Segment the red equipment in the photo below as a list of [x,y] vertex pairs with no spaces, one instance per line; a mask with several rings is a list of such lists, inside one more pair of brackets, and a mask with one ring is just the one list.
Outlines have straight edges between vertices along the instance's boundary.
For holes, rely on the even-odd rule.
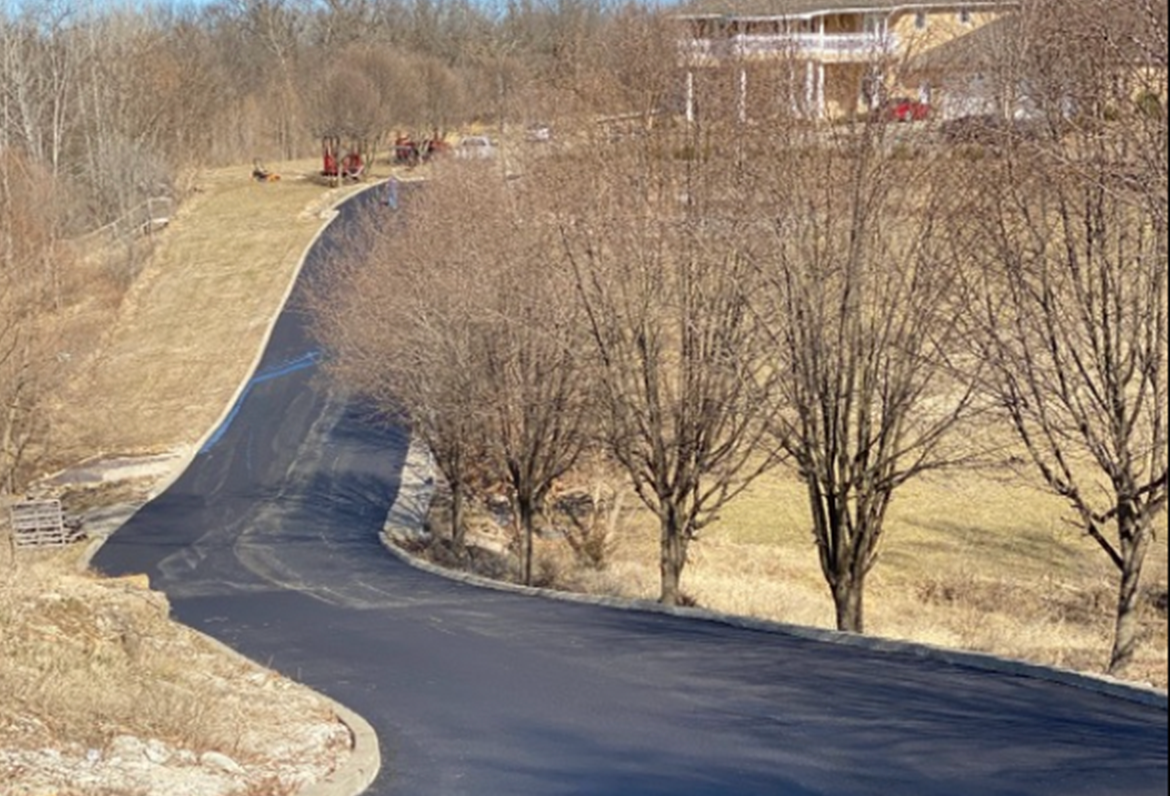
[[358,179],[364,171],[364,161],[359,151],[352,149],[339,160],[340,144],[338,137],[325,137],[323,141],[323,164],[322,175],[333,178]]

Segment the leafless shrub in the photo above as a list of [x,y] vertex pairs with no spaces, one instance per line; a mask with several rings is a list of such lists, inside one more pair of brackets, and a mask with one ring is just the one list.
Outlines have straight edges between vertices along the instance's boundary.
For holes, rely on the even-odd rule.
[[605,570],[616,545],[616,538],[623,509],[623,495],[621,491],[596,483],[590,493],[578,492],[559,496],[555,506],[558,515],[567,519],[563,537],[582,566],[597,570]]
[[677,605],[689,544],[725,503],[771,465],[756,386],[763,375],[759,331],[746,305],[756,280],[743,251],[744,225],[740,217],[723,213],[726,183],[718,178],[718,167],[666,157],[677,140],[670,131],[655,129],[624,146],[595,149],[596,157],[553,165],[540,176],[552,193],[555,219],[562,236],[563,256],[572,268],[575,297],[584,310],[595,361],[605,450],[627,474],[637,495],[660,521],[661,602]]

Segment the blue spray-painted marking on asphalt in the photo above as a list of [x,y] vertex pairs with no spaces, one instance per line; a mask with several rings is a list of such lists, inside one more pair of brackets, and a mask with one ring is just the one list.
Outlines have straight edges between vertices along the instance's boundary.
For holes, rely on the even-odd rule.
[[258,385],[299,371],[314,367],[320,362],[322,355],[320,351],[313,351],[259,373],[250,380],[222,424],[208,440],[198,453],[203,454],[209,452],[226,434],[253,388]]

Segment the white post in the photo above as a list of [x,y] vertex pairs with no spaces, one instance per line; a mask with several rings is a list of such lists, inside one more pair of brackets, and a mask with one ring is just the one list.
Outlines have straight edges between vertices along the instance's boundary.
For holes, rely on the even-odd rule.
[[817,107],[816,111],[818,119],[824,119],[826,115],[826,65],[822,62],[817,64]]
[[686,120],[688,124],[694,124],[696,115],[695,112],[695,77],[693,71],[688,71],[686,77]]
[[[817,65],[817,91],[816,118],[822,121],[825,117],[825,110],[826,70],[824,62],[820,61]],[[820,57],[824,59],[827,46],[826,21],[824,16],[819,17]]]
[[812,60],[806,61],[805,88],[805,114],[811,116],[815,116],[816,87],[815,66]]
[[745,123],[747,120],[747,107],[748,77],[746,68],[741,68],[739,75],[738,98],[738,114],[740,123]]

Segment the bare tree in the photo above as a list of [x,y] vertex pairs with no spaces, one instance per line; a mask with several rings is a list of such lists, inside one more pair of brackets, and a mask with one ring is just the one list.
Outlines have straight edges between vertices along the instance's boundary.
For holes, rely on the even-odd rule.
[[690,544],[725,504],[774,462],[766,444],[766,426],[757,386],[767,376],[759,346],[759,332],[746,303],[754,284],[753,271],[743,249],[743,219],[720,203],[718,169],[664,155],[673,149],[669,136],[651,132],[639,144],[597,150],[597,159],[571,160],[551,182],[564,253],[574,274],[575,292],[586,313],[597,366],[598,403],[603,415],[603,438],[609,453],[629,476],[639,498],[657,517],[660,529],[661,602],[672,606],[684,600],[681,583]]
[[484,426],[487,453],[506,477],[515,514],[524,542],[523,581],[532,584],[534,535],[538,516],[544,514],[546,499],[554,486],[576,463],[587,441],[588,424],[592,416],[588,384],[590,356],[582,330],[581,306],[573,299],[572,282],[562,259],[555,257],[555,226],[539,222],[542,192],[523,183],[506,185],[495,170],[476,168],[464,172],[472,178],[459,186],[466,196],[474,196],[479,216],[469,227],[464,220],[463,242],[478,252],[487,292],[480,297],[483,320],[479,339],[482,353],[483,405],[480,410]]
[[627,114],[637,119],[642,128],[649,129],[657,119],[676,109],[676,100],[682,95],[684,84],[682,71],[674,66],[677,56],[677,30],[668,18],[643,8],[630,6],[619,9],[607,23],[606,35],[593,40],[590,47],[581,46],[574,54],[577,73],[574,89],[586,109],[604,115]]
[[416,219],[406,226],[384,227],[386,210],[370,219],[364,235],[353,238],[355,243],[338,257],[328,282],[315,286],[311,302],[319,336],[332,354],[329,367],[342,383],[368,398],[383,416],[406,421],[425,443],[452,492],[451,536],[457,550],[463,550],[465,534],[464,507],[472,475],[482,456],[477,413],[481,388],[473,363],[475,330],[465,321],[475,313],[480,287],[478,273],[464,265],[475,265],[472,253],[462,254],[455,237],[436,237],[424,220],[446,218],[446,211],[433,193],[407,193],[402,211]]
[[833,595],[838,629],[863,633],[865,581],[878,560],[889,505],[902,485],[927,471],[951,464],[967,455],[947,445],[947,436],[973,409],[972,391],[950,375],[960,327],[953,321],[959,301],[952,293],[954,270],[941,233],[948,219],[944,188],[932,184],[932,165],[886,156],[865,136],[812,150],[788,149],[775,155],[776,171],[762,186],[768,197],[782,197],[762,217],[770,227],[759,234],[769,240],[757,256],[767,287],[756,294],[758,310],[768,325],[775,348],[775,427],[778,443],[791,457],[806,487],[821,569]]
[[534,205],[522,186],[506,185],[495,170],[468,165],[442,172],[408,206],[408,228],[380,236],[371,255],[346,271],[338,288],[318,303],[325,338],[338,354],[336,368],[342,378],[386,407],[401,409],[430,446],[454,493],[453,538],[460,549],[463,543],[462,504],[475,476],[506,485],[525,549],[523,579],[531,583],[533,537],[549,491],[575,462],[586,439],[585,359],[573,339],[580,332],[564,273],[545,252],[556,251],[549,241],[553,226],[530,223]]
[[[1048,487],[1067,501],[1079,524],[1117,568],[1119,579],[1114,636],[1108,672],[1123,673],[1141,639],[1138,612],[1141,574],[1154,532],[1154,519],[1167,505],[1167,329],[1166,108],[1136,108],[1137,97],[1128,90],[1102,100],[1121,104],[1116,120],[1074,121],[1064,137],[1014,147],[982,174],[988,188],[980,193],[969,217],[981,221],[971,229],[983,264],[982,300],[977,306],[977,339],[995,377],[987,385]],[[1089,75],[1091,84],[1071,83],[1077,96],[1091,98],[1101,70],[1143,75],[1151,63],[1136,54],[1135,39],[1114,27],[1092,46],[1084,40],[1060,54],[1067,61],[1066,76]],[[1165,10],[1159,24],[1142,34],[1165,40]]]
[[70,46],[70,27],[74,13],[68,4],[46,3],[25,5],[21,19],[0,21],[0,61],[3,65],[3,76],[0,80],[0,123],[5,129],[0,138],[14,141],[46,163],[54,177],[60,173],[74,119],[75,86],[81,70],[76,50]]
[[37,409],[55,369],[52,348],[54,296],[52,272],[45,264],[56,256],[50,177],[8,149],[0,152],[0,497],[19,490],[26,474],[22,469],[34,444],[44,444],[47,430]]

